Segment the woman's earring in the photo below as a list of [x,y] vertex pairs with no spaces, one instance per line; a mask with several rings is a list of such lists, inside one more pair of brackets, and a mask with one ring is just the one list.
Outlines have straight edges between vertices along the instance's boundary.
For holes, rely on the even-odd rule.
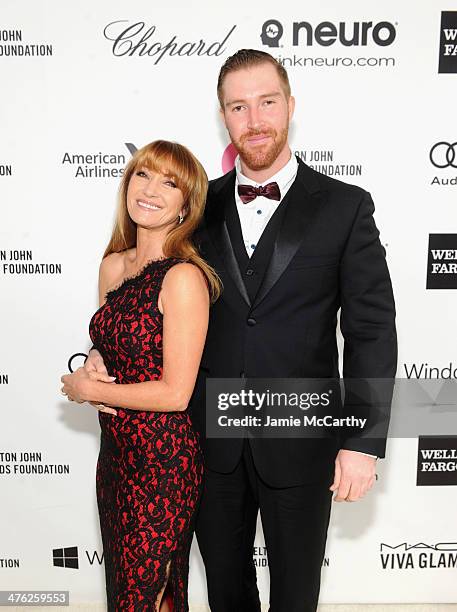
[[178,218],[179,220],[179,224],[181,224],[183,222],[184,218],[184,216],[180,213]]

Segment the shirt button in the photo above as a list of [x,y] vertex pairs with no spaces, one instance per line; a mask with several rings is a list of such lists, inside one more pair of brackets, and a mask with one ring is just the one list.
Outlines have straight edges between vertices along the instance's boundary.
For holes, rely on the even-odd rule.
[[250,276],[251,275],[253,274],[254,270],[252,269],[247,269],[246,271],[246,275]]
[[256,319],[252,318],[248,318],[247,321],[247,325],[250,326],[255,326],[257,323]]
[[258,215],[262,214],[262,212],[260,209],[256,211]]
[[251,244],[250,246],[253,251],[256,247],[256,244]]

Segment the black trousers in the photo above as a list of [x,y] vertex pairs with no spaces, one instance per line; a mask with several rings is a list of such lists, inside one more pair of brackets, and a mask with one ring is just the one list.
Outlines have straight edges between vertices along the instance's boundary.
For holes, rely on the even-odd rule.
[[269,486],[259,477],[254,464],[249,442],[245,440],[242,457],[234,471],[226,474],[205,470],[204,486],[196,526],[196,533],[206,572],[209,604],[212,612],[260,612],[261,608],[256,579],[256,570],[253,558],[253,549],[258,511],[260,510],[270,572],[270,612],[315,612],[319,596],[321,565],[323,560],[330,513],[332,493],[328,490],[331,482],[284,488],[274,488]]

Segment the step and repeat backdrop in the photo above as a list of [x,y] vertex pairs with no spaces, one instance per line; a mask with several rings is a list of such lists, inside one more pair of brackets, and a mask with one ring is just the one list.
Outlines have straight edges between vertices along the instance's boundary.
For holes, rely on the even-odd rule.
[[[110,1],[72,3],[44,0],[21,2],[3,0],[0,7],[0,217],[1,342],[0,347],[0,589],[69,589],[72,602],[104,601],[104,570],[95,494],[95,471],[99,442],[98,414],[91,406],[66,402],[60,392],[60,375],[81,365],[89,347],[88,323],[97,306],[98,266],[111,231],[119,181],[133,150],[159,137],[187,145],[203,163],[211,179],[232,168],[234,155],[219,117],[216,93],[217,74],[225,58],[240,48],[254,47],[271,53],[287,68],[297,105],[290,133],[293,153],[322,173],[370,190],[376,206],[375,217],[388,258],[398,310],[399,354],[398,377],[409,379],[456,378],[457,246],[457,7],[443,0],[412,2],[357,0],[297,3],[265,1],[214,3],[192,0],[169,3]],[[387,460],[378,463],[379,481],[369,496],[357,504],[335,504],[323,567],[322,602],[457,602],[457,531],[456,527],[457,431],[442,431],[440,439],[429,436],[389,440]],[[190,604],[206,604],[204,570],[195,541],[191,554]],[[259,525],[254,554],[263,603],[268,603],[268,557]]]

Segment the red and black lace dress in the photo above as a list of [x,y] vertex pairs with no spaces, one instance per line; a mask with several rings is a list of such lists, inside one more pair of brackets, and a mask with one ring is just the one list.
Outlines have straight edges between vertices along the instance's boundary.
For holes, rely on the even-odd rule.
[[[193,531],[193,520],[200,494],[202,478],[202,458],[197,435],[186,412],[154,412],[117,408],[117,416],[100,412],[101,443],[96,476],[97,496],[104,554],[108,611],[113,612],[150,612],[155,610],[157,597],[166,580],[167,568],[170,563],[167,591],[172,593],[173,612],[188,611],[187,594],[188,560]],[[116,384],[127,384],[160,379],[162,374],[162,315],[158,308],[158,297],[166,271],[181,260],[172,258],[150,261],[141,271],[107,294],[107,301],[92,317],[89,328],[92,341],[103,357],[109,375],[116,376]]]

